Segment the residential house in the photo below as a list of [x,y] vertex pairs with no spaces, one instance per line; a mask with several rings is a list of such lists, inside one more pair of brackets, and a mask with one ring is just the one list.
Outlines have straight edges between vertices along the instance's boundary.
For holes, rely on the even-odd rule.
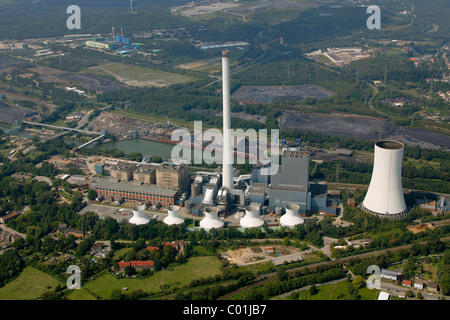
[[414,283],[414,288],[419,290],[423,290],[425,287],[426,286],[426,282],[423,280],[419,278],[415,278]]
[[439,287],[438,283],[429,281],[427,285],[427,289],[429,292],[438,293],[439,291]]
[[402,286],[411,287],[412,287],[412,282],[413,281],[404,279],[402,282]]
[[382,269],[381,272],[381,277],[382,279],[386,279],[396,281],[401,280],[401,273],[400,273],[396,271],[386,269]]
[[127,266],[129,266],[135,268],[136,270],[149,269],[153,269],[154,267],[154,261],[131,261],[129,262],[118,262],[118,270],[120,271],[124,271]]

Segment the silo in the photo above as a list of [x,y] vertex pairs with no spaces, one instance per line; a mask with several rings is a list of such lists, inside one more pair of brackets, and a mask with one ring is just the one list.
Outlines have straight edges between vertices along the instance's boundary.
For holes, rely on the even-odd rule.
[[191,200],[186,200],[185,203],[185,208],[186,212],[190,214],[191,212],[191,210],[193,206],[193,201]]
[[138,225],[149,223],[150,219],[149,217],[145,215],[145,206],[136,206],[132,209],[133,213],[133,217],[129,220],[130,223]]
[[176,205],[170,205],[168,208],[168,216],[164,219],[164,223],[168,225],[176,225],[184,223],[184,218],[179,214],[180,207]]
[[260,209],[258,206],[254,205],[250,205],[245,207],[245,211],[246,213],[244,217],[240,220],[240,226],[243,228],[260,227],[264,224],[264,220],[260,217]]
[[200,221],[200,227],[208,231],[211,229],[219,229],[223,227],[224,223],[223,219],[219,218],[218,216],[218,212],[219,212],[218,208],[210,206],[211,207],[206,207],[204,210],[205,217]]
[[286,213],[280,218],[280,225],[283,226],[293,227],[296,225],[302,224],[304,223],[304,219],[299,216],[298,211],[300,207],[298,204],[290,203],[285,206]]
[[395,219],[405,218],[407,214],[407,208],[405,202],[403,193],[401,176],[404,145],[396,141],[378,141],[375,145],[373,171],[369,187],[361,207],[366,211],[377,216]]

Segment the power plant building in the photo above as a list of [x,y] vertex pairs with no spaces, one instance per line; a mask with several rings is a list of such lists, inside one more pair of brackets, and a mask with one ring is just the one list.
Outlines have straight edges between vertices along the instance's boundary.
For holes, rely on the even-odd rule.
[[166,189],[170,189],[177,190],[181,194],[187,190],[189,186],[190,179],[189,170],[189,165],[185,164],[176,165],[172,164],[164,163],[164,164],[156,168],[156,184],[159,188]]
[[276,212],[278,208],[283,208],[288,204],[298,204],[298,213],[304,215],[309,211],[332,215],[336,215],[336,204],[332,202],[328,199],[328,187],[325,185],[321,185],[309,182],[309,167],[310,157],[309,152],[302,150],[291,151],[293,149],[284,151],[278,173],[271,177],[271,183],[269,191],[269,211]]
[[112,181],[109,179],[102,179],[96,178],[89,183],[89,187],[97,192],[97,194],[108,200],[113,201],[119,200],[136,203],[144,203],[154,205],[159,205],[165,207],[175,204],[175,201],[178,197],[178,191],[176,190],[159,188],[157,185],[136,183],[131,181]]

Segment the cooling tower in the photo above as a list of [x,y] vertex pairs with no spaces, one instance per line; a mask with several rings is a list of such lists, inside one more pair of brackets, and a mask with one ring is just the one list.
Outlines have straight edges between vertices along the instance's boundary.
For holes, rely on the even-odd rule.
[[150,218],[149,217],[145,215],[145,206],[136,206],[132,209],[133,213],[133,217],[128,221],[133,224],[140,225],[148,223],[150,220]]
[[231,130],[230,95],[230,80],[229,53],[225,49],[222,53],[222,81],[223,89],[222,87],[223,103],[223,158],[222,185],[226,187],[230,190],[233,189],[233,147],[232,143]]
[[200,222],[200,227],[208,231],[213,228],[215,229],[219,229],[223,227],[224,223],[223,219],[219,218],[218,215],[218,208],[214,207],[206,207],[204,210],[205,218],[203,218]]
[[398,219],[406,217],[407,213],[407,208],[404,199],[401,176],[404,145],[402,143],[394,141],[379,141],[375,143],[374,162],[372,175],[369,187],[361,207],[365,210],[380,217],[385,217],[393,219]]
[[184,222],[184,218],[179,214],[180,207],[176,205],[170,205],[168,208],[168,216],[164,219],[164,223],[168,225],[174,225],[181,224]]
[[260,216],[260,208],[254,205],[250,205],[245,207],[245,211],[246,213],[244,217],[240,220],[240,226],[243,228],[261,227],[264,223],[264,221]]
[[296,225],[302,224],[304,223],[304,219],[303,218],[299,216],[298,212],[299,208],[300,208],[298,204],[290,203],[285,206],[286,213],[280,218],[280,222],[281,226],[284,226],[293,227]]

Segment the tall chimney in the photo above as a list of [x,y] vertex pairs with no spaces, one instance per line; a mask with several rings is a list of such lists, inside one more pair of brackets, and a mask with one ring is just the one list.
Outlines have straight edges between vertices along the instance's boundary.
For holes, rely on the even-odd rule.
[[230,104],[230,81],[229,74],[230,70],[229,63],[229,52],[225,49],[222,53],[222,76],[223,88],[222,92],[223,96],[223,167],[222,184],[230,190],[234,189],[233,188],[233,157],[232,150],[231,127]]
[[113,42],[115,42],[115,30],[113,25],[112,30],[112,34]]

